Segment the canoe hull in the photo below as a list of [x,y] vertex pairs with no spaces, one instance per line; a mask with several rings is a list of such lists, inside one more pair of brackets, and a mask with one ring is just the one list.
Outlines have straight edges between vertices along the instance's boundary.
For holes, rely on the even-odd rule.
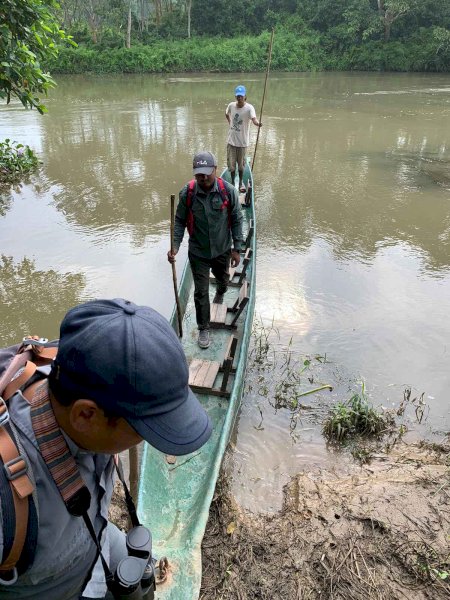
[[[155,557],[167,556],[170,564],[170,572],[167,582],[158,586],[156,597],[160,600],[196,600],[199,596],[201,580],[201,544],[215,487],[222,461],[239,409],[243,388],[246,363],[251,333],[255,299],[255,268],[256,253],[255,234],[250,242],[252,257],[246,275],[249,286],[249,301],[237,323],[237,328],[233,333],[239,340],[234,364],[237,369],[229,383],[231,393],[229,398],[201,394],[197,396],[212,420],[213,432],[209,441],[195,453],[175,458],[168,457],[146,444],[143,452],[138,501],[138,511],[141,522],[151,529],[153,537],[153,549]],[[211,332],[212,344],[207,350],[199,350],[197,343],[192,274],[188,261],[180,278],[179,293],[183,316],[183,347],[189,362],[196,358],[215,360],[223,359],[231,331],[216,329]],[[254,201],[243,209],[244,219],[244,233],[251,220],[255,223]],[[225,297],[225,301],[229,306],[237,296],[239,289],[230,287]],[[244,180],[253,184],[250,166],[246,165]],[[171,324],[177,332],[177,316],[175,308],[171,318]],[[210,296],[214,294],[215,285],[210,285]],[[221,175],[229,181],[229,174],[225,172]]]

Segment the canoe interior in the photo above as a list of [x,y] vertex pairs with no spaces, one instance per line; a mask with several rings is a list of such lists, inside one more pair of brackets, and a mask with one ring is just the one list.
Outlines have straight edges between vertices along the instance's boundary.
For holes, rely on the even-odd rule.
[[[249,285],[249,301],[237,322],[237,327],[233,332],[217,329],[211,331],[212,344],[207,350],[200,350],[197,344],[197,333],[193,295],[193,283],[191,270],[187,261],[179,282],[179,293],[183,316],[183,334],[182,343],[189,363],[194,359],[200,359],[222,361],[232,332],[238,339],[236,354],[234,361],[235,372],[228,383],[231,397],[225,398],[211,395],[197,394],[198,398],[211,417],[213,424],[213,432],[209,441],[198,451],[185,456],[177,457],[174,463],[168,457],[146,444],[143,453],[139,486],[138,509],[141,522],[151,529],[153,537],[153,553],[158,559],[167,555],[171,567],[167,582],[157,587],[157,600],[196,600],[199,596],[201,577],[201,544],[220,467],[240,405],[255,302],[255,274],[256,246],[254,233],[251,243],[252,257],[246,273],[246,278]],[[255,223],[252,174],[248,163],[244,173],[244,183],[252,185],[252,200],[250,206],[242,208],[245,239],[251,219]],[[229,306],[233,305],[239,293],[239,288],[229,286],[224,302]],[[171,317],[171,325],[178,332],[176,306]],[[214,296],[216,284],[210,284],[210,299]],[[228,170],[221,175],[230,182]]]

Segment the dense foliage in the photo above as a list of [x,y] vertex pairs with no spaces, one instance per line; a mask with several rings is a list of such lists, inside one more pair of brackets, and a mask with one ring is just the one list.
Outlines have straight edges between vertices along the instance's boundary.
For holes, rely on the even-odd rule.
[[60,18],[63,28],[72,34],[80,46],[77,50],[65,49],[58,62],[52,60],[51,67],[57,72],[155,72],[208,70],[227,71],[264,70],[268,33],[275,26],[277,31],[272,68],[287,71],[316,69],[361,70],[416,70],[447,71],[450,64],[450,2],[438,0],[249,0],[244,3],[239,0],[112,0],[61,0]]
[[35,107],[41,113],[46,110],[36,94],[46,94],[48,89],[52,87],[54,83],[50,76],[41,67],[41,63],[45,63],[51,58],[57,56],[58,44],[67,39],[54,13],[59,7],[55,0],[1,0],[0,5],[0,99],[5,99],[9,103],[11,97],[17,97],[25,107]]
[[36,156],[29,146],[25,145],[7,139],[3,142],[0,142],[0,183],[14,183],[22,179],[24,175],[36,169],[38,165],[38,160]]

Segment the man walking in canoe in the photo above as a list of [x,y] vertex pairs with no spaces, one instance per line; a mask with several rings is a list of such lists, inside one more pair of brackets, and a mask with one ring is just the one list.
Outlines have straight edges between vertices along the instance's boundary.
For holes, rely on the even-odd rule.
[[221,304],[229,282],[229,265],[236,266],[240,263],[240,250],[243,242],[242,227],[242,215],[237,192],[234,186],[216,176],[217,168],[217,158],[210,152],[198,152],[193,159],[193,168],[194,178],[181,190],[175,219],[173,252],[168,251],[168,261],[173,263],[182,241],[186,227],[189,234],[189,252],[188,256],[193,275],[195,289],[194,296],[197,323],[199,331],[198,345],[205,350],[210,344],[210,319],[209,278],[211,269],[217,281],[217,291],[213,302]]
[[239,181],[239,188],[240,192],[245,192],[245,188],[243,184],[243,174],[247,148],[250,144],[250,138],[249,131],[251,122],[258,127],[262,127],[262,123],[258,122],[255,110],[253,105],[246,102],[246,88],[242,85],[238,85],[235,89],[235,93],[236,101],[228,104],[225,115],[230,127],[227,140],[227,163],[231,176],[232,183],[234,184],[236,164],[238,165]]

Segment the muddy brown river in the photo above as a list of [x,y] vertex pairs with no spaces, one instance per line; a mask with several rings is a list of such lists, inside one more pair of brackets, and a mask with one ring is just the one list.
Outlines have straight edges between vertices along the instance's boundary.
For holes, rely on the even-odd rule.
[[[269,349],[263,358],[255,350],[250,358],[247,385],[234,440],[233,489],[240,502],[251,510],[270,512],[280,508],[282,486],[291,474],[321,466],[333,470],[346,462],[346,454],[327,448],[320,429],[331,405],[363,389],[374,405],[397,409],[407,388],[416,402],[408,417],[408,436],[441,440],[450,427],[450,80],[448,75],[329,73],[324,74],[272,74],[269,81],[254,172],[257,207],[257,288],[255,349],[266,338]],[[47,102],[49,113],[43,117],[16,104],[0,107],[0,137],[27,143],[38,152],[42,163],[38,174],[22,187],[0,194],[0,344],[13,343],[29,332],[56,338],[59,321],[70,306],[89,298],[123,296],[152,306],[169,318],[173,305],[172,272],[165,258],[169,242],[170,198],[191,176],[191,156],[201,148],[214,151],[224,166],[227,124],[223,113],[237,83],[244,83],[259,115],[263,86],[263,75],[184,75],[176,76],[60,77]],[[299,406],[281,406],[272,398],[274,381],[280,381],[295,369],[302,392],[328,382],[334,389],[302,398]],[[179,270],[186,258],[185,243],[177,262]],[[419,404],[423,415],[420,424],[415,410]]]

